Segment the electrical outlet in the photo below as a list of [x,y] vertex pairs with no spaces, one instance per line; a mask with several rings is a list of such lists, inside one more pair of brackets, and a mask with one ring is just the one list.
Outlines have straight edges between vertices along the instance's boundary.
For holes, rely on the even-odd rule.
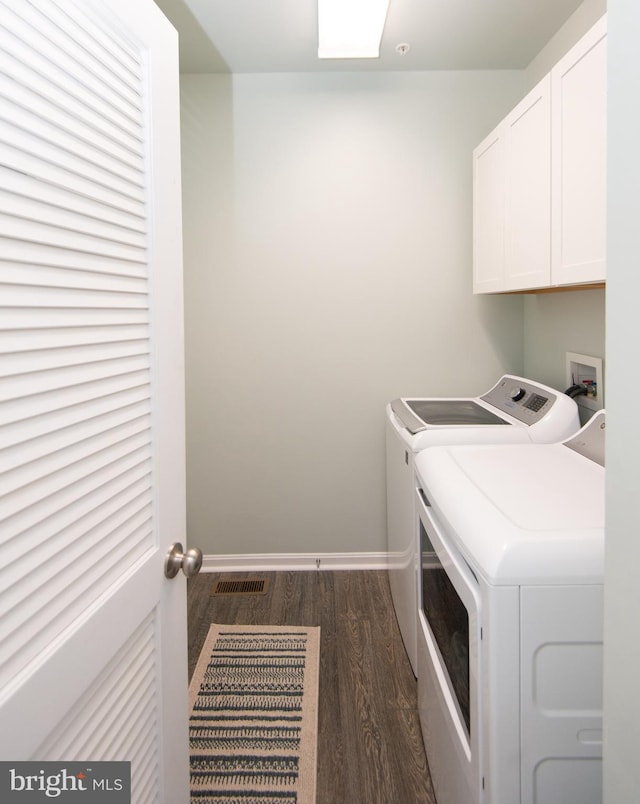
[[602,359],[571,352],[566,352],[566,378],[567,386],[576,385],[583,385],[588,389],[586,394],[574,398],[578,405],[595,411],[604,408],[604,394],[602,364]]

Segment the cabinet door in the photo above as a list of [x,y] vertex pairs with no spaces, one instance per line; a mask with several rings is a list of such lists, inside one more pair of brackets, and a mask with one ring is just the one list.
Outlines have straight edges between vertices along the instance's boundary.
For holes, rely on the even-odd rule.
[[550,108],[550,78],[548,74],[505,119],[506,189],[505,287],[508,291],[548,286],[550,281],[551,251],[551,139]]
[[474,293],[486,293],[504,290],[505,230],[505,187],[504,178],[505,170],[504,127],[502,123],[473,151],[473,273],[474,277],[473,288]]
[[604,281],[606,274],[606,18],[603,17],[552,70],[552,206],[553,226],[552,249],[552,284],[557,285]]

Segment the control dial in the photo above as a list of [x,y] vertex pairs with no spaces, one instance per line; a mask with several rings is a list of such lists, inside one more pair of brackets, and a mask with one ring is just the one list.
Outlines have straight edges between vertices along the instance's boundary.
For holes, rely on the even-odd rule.
[[513,401],[519,401],[525,396],[526,392],[522,387],[516,386],[511,389],[510,396]]

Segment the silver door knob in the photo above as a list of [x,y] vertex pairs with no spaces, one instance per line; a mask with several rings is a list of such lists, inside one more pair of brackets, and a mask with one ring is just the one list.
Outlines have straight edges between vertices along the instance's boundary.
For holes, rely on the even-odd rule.
[[194,576],[199,572],[203,561],[203,556],[200,548],[191,548],[184,552],[181,543],[174,543],[170,547],[165,559],[164,570],[165,577],[169,579],[174,578],[181,568],[187,578]]

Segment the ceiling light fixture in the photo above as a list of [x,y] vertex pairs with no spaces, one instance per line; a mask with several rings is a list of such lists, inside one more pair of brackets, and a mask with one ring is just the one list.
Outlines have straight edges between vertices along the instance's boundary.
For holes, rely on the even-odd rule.
[[319,37],[318,58],[378,58],[381,39],[390,0],[318,0],[318,19]]

